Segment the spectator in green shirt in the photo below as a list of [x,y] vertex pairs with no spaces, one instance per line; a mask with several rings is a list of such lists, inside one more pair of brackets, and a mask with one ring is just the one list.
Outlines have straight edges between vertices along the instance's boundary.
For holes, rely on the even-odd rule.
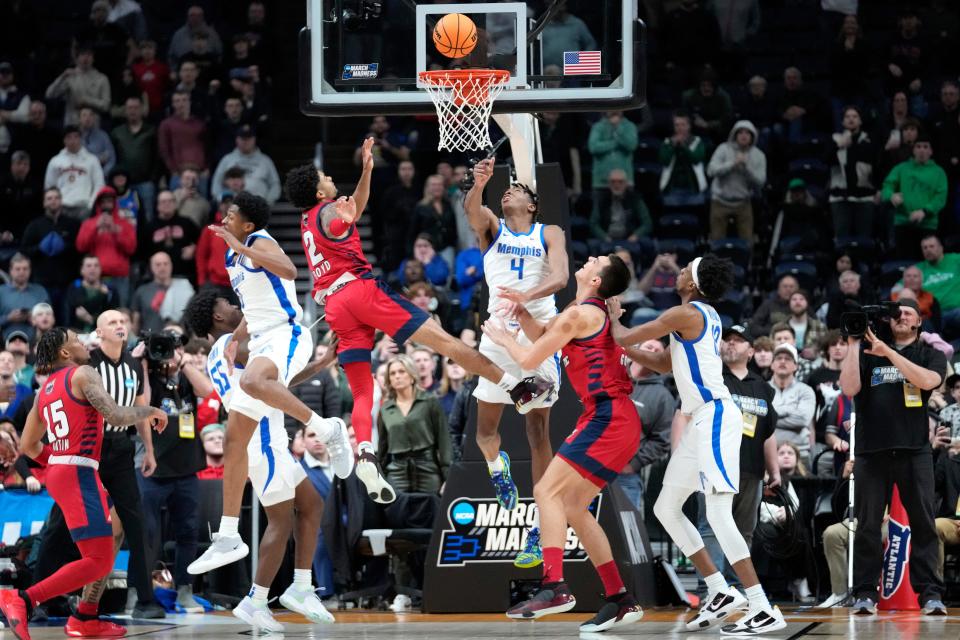
[[946,204],[947,188],[946,172],[931,159],[933,151],[930,138],[927,134],[921,133],[914,144],[913,158],[896,165],[883,182],[882,199],[894,207],[894,225],[896,252],[899,259],[914,259],[918,257],[921,238],[938,228],[939,214]]
[[452,462],[452,447],[446,419],[438,399],[418,386],[418,377],[414,363],[407,355],[397,355],[388,361],[385,385],[386,399],[378,414],[378,459],[382,461],[387,480],[396,491],[434,493],[441,491]]
[[929,233],[921,240],[920,247],[924,260],[916,265],[923,275],[923,288],[932,294],[940,304],[942,315],[942,337],[953,344],[955,348],[960,348],[960,253],[945,253],[943,244],[935,233]]
[[638,145],[638,134],[636,125],[624,116],[622,111],[612,111],[606,113],[604,117],[593,125],[589,133],[588,148],[593,157],[593,171],[592,188],[601,189],[607,186],[607,179],[612,169],[620,169],[626,172],[628,183],[632,187],[634,172],[633,155]]
[[702,205],[706,200],[706,190],[708,186],[704,164],[707,146],[706,142],[698,136],[692,134],[692,119],[688,112],[680,110],[673,114],[673,135],[663,141],[659,149],[658,160],[662,167],[659,186],[664,204],[673,206]]

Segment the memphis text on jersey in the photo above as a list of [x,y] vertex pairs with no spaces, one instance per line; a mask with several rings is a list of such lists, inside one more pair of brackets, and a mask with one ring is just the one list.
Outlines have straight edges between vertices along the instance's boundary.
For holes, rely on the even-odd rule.
[[498,254],[504,254],[519,257],[526,257],[530,256],[540,258],[543,254],[543,249],[539,247],[519,247],[507,244],[505,244],[502,240],[497,243],[496,252]]
[[[504,509],[492,498],[472,498],[466,497],[455,500],[449,505],[447,513],[448,527],[442,532],[437,561],[439,567],[463,566],[468,563],[489,562],[499,562],[512,563],[517,553],[524,548],[527,532],[534,524],[535,504],[533,498],[521,498],[516,508],[511,511]],[[587,555],[573,529],[568,526],[564,548],[564,561],[587,561]],[[598,517],[601,499],[599,494],[589,508],[594,517]]]

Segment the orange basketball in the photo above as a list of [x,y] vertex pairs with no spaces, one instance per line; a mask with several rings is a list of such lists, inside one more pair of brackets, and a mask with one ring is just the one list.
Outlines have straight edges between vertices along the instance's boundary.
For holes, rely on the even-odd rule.
[[461,58],[472,52],[476,45],[478,38],[475,23],[464,14],[456,13],[443,16],[437,23],[433,31],[433,41],[439,53],[449,58]]

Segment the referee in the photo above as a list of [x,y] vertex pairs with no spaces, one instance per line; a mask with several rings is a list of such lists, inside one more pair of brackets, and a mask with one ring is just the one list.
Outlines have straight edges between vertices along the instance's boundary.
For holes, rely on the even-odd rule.
[[[135,618],[165,618],[164,610],[154,599],[153,590],[146,559],[142,504],[134,461],[135,448],[129,427],[116,427],[105,422],[105,431],[100,464],[100,476],[105,488],[112,499],[130,550],[128,569],[128,587],[136,588],[137,598],[133,613]],[[98,371],[107,391],[119,406],[146,406],[147,402],[144,393],[144,368],[141,360],[132,356],[126,349],[129,332],[126,316],[115,310],[109,310],[99,314],[96,332],[102,345],[91,352],[89,365]],[[150,426],[146,422],[135,425],[146,450],[141,467],[142,474],[148,477],[156,470]],[[104,588],[96,583],[84,590],[84,595],[98,600]]]
[[[743,435],[740,448],[740,470],[739,491],[733,499],[733,516],[738,529],[749,547],[757,525],[758,511],[762,496],[764,472],[769,476],[768,484],[772,489],[781,483],[775,434],[776,414],[773,405],[774,390],[762,377],[747,367],[755,354],[747,331],[742,325],[734,325],[723,330],[721,352],[724,384],[730,392],[733,401],[740,409],[743,416]],[[704,503],[700,497],[700,531],[705,547],[717,566],[724,568],[724,574],[733,578],[734,573],[727,563],[720,545],[706,520]]]
[[946,615],[947,611],[942,601],[944,585],[938,564],[939,547],[935,521],[936,498],[934,464],[930,441],[927,404],[932,391],[942,384],[946,367],[946,356],[919,340],[921,321],[919,308],[915,300],[900,300],[900,317],[888,321],[894,339],[891,345],[882,342],[868,328],[863,345],[860,338],[848,337],[850,348],[842,364],[839,382],[844,394],[853,397],[856,409],[854,457],[856,531],[854,541],[853,593],[855,614],[875,614],[882,562],[881,523],[895,483],[911,526],[910,580],[926,614]]

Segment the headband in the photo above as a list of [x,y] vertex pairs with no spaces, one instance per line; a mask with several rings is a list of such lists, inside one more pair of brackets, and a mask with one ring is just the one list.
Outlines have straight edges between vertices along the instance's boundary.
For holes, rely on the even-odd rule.
[[698,270],[702,257],[696,257],[691,264],[691,276],[696,287],[698,291],[702,292],[699,281]]

